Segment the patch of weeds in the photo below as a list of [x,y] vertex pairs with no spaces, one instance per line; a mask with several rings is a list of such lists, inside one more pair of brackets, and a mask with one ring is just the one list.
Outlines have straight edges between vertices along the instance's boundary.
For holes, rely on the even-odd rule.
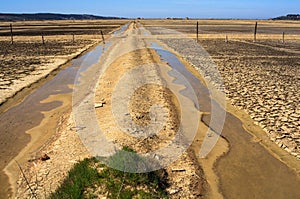
[[[167,178],[168,178],[166,171],[162,169],[160,170],[147,173],[134,173],[134,172],[149,166],[144,159],[128,147],[124,147],[124,148],[111,157],[106,159],[103,158],[99,160],[95,158],[85,160],[75,165],[74,168],[69,171],[69,175],[55,193],[52,194],[50,198],[98,198],[98,196],[104,196],[108,198],[118,198],[122,199],[141,198],[169,198],[166,189],[169,186]],[[112,169],[111,167],[116,168],[121,170]],[[122,171],[123,169],[130,172]],[[107,164],[103,164],[104,161]],[[129,166],[131,168],[125,168]]]
[[94,158],[92,159],[86,159],[81,162],[76,164],[69,172],[67,177],[63,182],[56,192],[51,194],[50,198],[55,199],[73,198],[74,199],[78,198],[82,198],[84,191],[85,188],[92,185],[99,178],[99,174],[96,169],[95,169],[91,167],[91,163],[95,162],[97,160]]

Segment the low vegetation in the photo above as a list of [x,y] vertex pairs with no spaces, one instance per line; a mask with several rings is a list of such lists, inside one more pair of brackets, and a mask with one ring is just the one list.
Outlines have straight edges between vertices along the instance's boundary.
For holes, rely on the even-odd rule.
[[[128,148],[124,148],[109,159],[104,159],[100,160],[96,158],[86,159],[75,165],[69,172],[67,177],[56,191],[49,197],[54,199],[59,198],[97,198],[101,197],[125,199],[134,198],[169,198],[166,189],[169,186],[167,180],[167,174],[164,170],[160,170],[147,173],[137,173],[125,172],[108,167],[102,163],[107,161],[107,164],[117,168],[126,167],[127,164],[132,161],[142,161],[142,157],[137,154]],[[128,151],[132,153],[124,153]],[[141,165],[146,165],[142,163]]]

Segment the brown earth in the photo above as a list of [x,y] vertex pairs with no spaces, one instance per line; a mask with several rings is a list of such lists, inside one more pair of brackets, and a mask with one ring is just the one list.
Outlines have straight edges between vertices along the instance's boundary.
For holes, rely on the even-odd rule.
[[[299,186],[299,134],[299,101],[297,87],[299,83],[298,73],[299,69],[299,22],[286,23],[282,22],[260,21],[258,39],[256,43],[252,42],[253,34],[250,28],[255,21],[200,21],[200,27],[199,44],[205,48],[215,62],[224,80],[226,92],[229,101],[227,108],[228,113],[222,134],[229,145],[219,143],[206,160],[200,160],[212,191],[219,190],[225,198],[251,198],[255,197],[268,198],[275,198],[298,197],[299,193],[296,187]],[[187,37],[195,38],[196,28],[196,21],[185,20],[177,21],[170,20],[159,23],[147,21],[141,21],[149,27],[156,26],[163,28],[169,28],[186,34],[178,34],[160,35],[159,29],[156,36],[164,41],[168,38],[176,40]],[[288,32],[284,45],[282,41],[282,33],[280,29]],[[209,125],[209,116],[203,116],[204,124]],[[214,156],[221,155],[224,151],[225,155],[215,161]],[[192,50],[192,45],[186,44],[183,48]],[[229,42],[225,43],[225,35],[229,37]],[[186,57],[195,55],[191,53]],[[277,168],[281,168],[276,172]]]
[[[12,97],[19,91],[46,76],[53,71],[79,55],[97,43],[99,43],[102,39],[100,32],[101,29],[106,37],[115,29],[127,22],[127,21],[118,20],[114,21],[98,20],[100,21],[62,21],[42,22],[38,21],[34,22],[14,22],[13,26],[15,30],[14,37],[14,42],[12,46],[9,36],[10,32],[8,28],[9,24],[8,22],[1,22],[0,25],[1,29],[0,34],[0,89],[0,104],[6,102],[8,98]],[[44,33],[44,45],[42,41],[41,33]],[[72,27],[72,32],[66,31]]]
[[[0,46],[1,52],[0,61],[1,90],[0,101],[1,105],[0,109],[1,115],[20,103],[24,102],[24,98],[40,86],[51,80],[61,70],[70,66],[69,61],[77,57],[97,43],[102,42],[102,37],[92,35],[85,35],[75,36],[75,42],[72,41],[72,36],[68,35],[45,36],[45,45],[41,45],[41,38],[32,36],[15,36],[13,45],[9,44],[8,37],[0,37],[0,41],[3,45]],[[15,117],[13,114],[6,118],[1,117],[1,137],[1,145],[5,146],[1,153],[1,191],[0,198],[5,197],[12,192],[7,181],[10,180],[14,188],[16,179],[18,175],[19,170],[15,164],[10,161],[14,158],[19,161],[21,165],[30,158],[37,158],[40,154],[35,152],[42,149],[40,147],[51,139],[52,135],[56,133],[57,126],[61,116],[68,112],[71,106],[71,95],[60,95],[47,101],[43,97],[46,92],[42,91],[42,95],[37,98],[45,101],[41,102],[37,102],[33,105],[25,108],[22,113],[22,117]],[[69,92],[71,88],[62,88],[61,92]],[[31,117],[29,122],[27,116],[31,113],[38,113]],[[120,21],[113,23],[121,25],[126,22]],[[44,102],[46,104],[43,110],[39,109]],[[56,26],[63,28],[62,24],[57,23]],[[6,173],[10,173],[10,178],[9,180]],[[17,158],[15,156],[23,149]],[[2,170],[6,166],[5,175],[3,170]],[[17,123],[9,124],[9,123],[17,121]],[[110,26],[110,28],[115,28],[115,26]],[[11,167],[7,167],[10,162]],[[12,138],[16,141],[11,142]],[[108,23],[104,21],[103,25]],[[11,120],[6,120],[11,117]]]
[[[145,49],[133,51],[117,59],[110,65],[102,78],[100,79],[96,96],[95,101],[101,102],[105,101],[104,106],[96,110],[98,117],[99,124],[107,137],[120,147],[125,146],[129,146],[139,153],[147,153],[167,146],[177,133],[180,116],[179,103],[169,90],[160,86],[148,84],[136,90],[130,101],[129,110],[134,122],[142,126],[149,124],[150,120],[149,113],[149,108],[154,104],[159,104],[168,110],[168,118],[162,130],[154,135],[144,139],[134,137],[127,134],[116,128],[118,126],[112,114],[111,100],[113,91],[123,74],[136,67],[152,63],[163,64],[155,50]],[[192,150],[183,153],[181,157],[166,168],[169,178],[171,186],[168,190],[171,198],[186,198],[197,197],[201,198],[205,193],[205,180],[204,182],[202,171],[197,162],[197,158]],[[159,77],[162,75],[159,71],[155,71]],[[153,71],[143,71],[146,73],[153,73]],[[136,78],[141,77],[132,77],[132,82]],[[126,89],[122,92],[126,93]]]
[[75,36],[82,35],[88,35],[92,36],[97,37],[101,36],[100,33],[101,30],[104,34],[108,34],[111,30],[116,29],[122,24],[128,23],[128,20],[57,20],[57,21],[54,20],[50,21],[26,21],[4,22],[0,22],[0,36],[10,36],[10,23],[13,27],[13,36],[39,36],[40,40],[42,34],[46,36],[69,35],[69,37],[74,34]]
[[[153,50],[147,49],[133,51],[123,56],[114,61],[108,68],[104,76],[100,79],[95,101],[101,102],[105,102],[103,107],[96,109],[100,125],[107,134],[108,137],[114,140],[114,142],[121,146],[130,146],[138,152],[145,152],[165,146],[174,136],[178,127],[178,118],[180,115],[178,108],[178,103],[170,91],[155,85],[147,85],[137,90],[131,100],[130,111],[134,120],[137,124],[146,125],[149,121],[147,112],[153,103],[159,103],[167,109],[169,114],[167,122],[163,130],[155,137],[144,139],[136,139],[130,138],[115,128],[117,126],[111,113],[111,95],[114,85],[125,72],[137,66],[149,63],[161,63],[159,56]],[[30,181],[36,192],[41,198],[56,188],[70,166],[70,162],[75,163],[78,159],[77,155],[80,157],[87,157],[84,147],[75,135],[72,121],[67,114],[64,118],[52,143],[47,145],[39,154],[47,153],[51,158],[49,162],[34,161],[28,165],[27,171]],[[203,175],[193,151],[189,149],[176,161],[166,168],[171,184],[168,190],[172,198],[183,198],[200,197],[205,194],[204,186],[206,181],[201,177]],[[18,194],[20,197],[25,193],[30,196],[30,192],[21,176],[19,182]],[[76,147],[76,151],[66,155],[64,151],[69,151],[67,147],[74,148],[70,144]],[[68,142],[64,141],[70,137]],[[69,160],[69,163],[65,161],[63,159]]]
[[[233,197],[231,194],[239,191],[248,192],[247,185],[251,188],[257,186],[252,184],[255,180],[255,176],[253,176],[253,181],[248,185],[249,181],[240,182],[245,184],[245,186],[226,186],[231,183],[239,185],[240,181],[230,178],[237,175],[232,168],[226,169],[226,165],[231,165],[232,162],[235,165],[241,166],[241,162],[233,162],[235,155],[240,157],[239,160],[243,159],[243,156],[246,159],[240,151],[235,149],[239,148],[244,150],[245,155],[253,146],[253,151],[250,151],[254,154],[261,149],[260,142],[266,148],[271,151],[271,153],[279,159],[283,157],[282,162],[289,162],[290,160],[286,153],[281,151],[274,146],[274,144],[268,142],[267,137],[264,137],[263,132],[259,127],[253,125],[253,120],[247,116],[242,116],[241,112],[234,107],[229,106],[229,111],[240,117],[243,123],[240,123],[230,115],[229,120],[235,120],[230,122],[236,124],[236,132],[244,131],[244,127],[249,130],[250,128],[254,132],[259,132],[256,139],[250,136],[244,135],[239,136],[246,136],[245,140],[248,140],[246,149],[244,144],[239,141],[238,137],[226,133],[224,135],[229,142],[229,146],[227,144],[222,138],[219,142],[218,145],[206,159],[201,161],[204,169],[207,173],[205,174],[208,178],[208,182],[210,186],[210,197],[220,198],[221,197],[219,189],[222,184],[221,189],[224,195]],[[219,34],[210,29],[211,35],[204,37],[219,38],[218,40],[207,39],[201,41],[206,48],[213,56],[216,61],[221,60],[220,62],[225,63],[243,63],[238,53],[243,49],[246,54],[251,58],[253,55],[253,59],[251,63],[258,58],[260,58],[261,52],[271,54],[264,58],[272,58],[282,56],[278,58],[287,59],[293,57],[288,54],[290,50],[295,51],[299,50],[296,44],[298,42],[294,40],[289,40],[290,45],[282,46],[278,46],[285,49],[277,55],[278,51],[276,51],[274,55],[271,50],[258,47],[253,48],[253,44],[246,43],[251,39],[250,29],[244,31],[246,34],[239,34],[234,38],[243,40],[243,42],[237,41],[233,41],[233,46],[225,45],[224,43],[223,34]],[[195,139],[193,148],[186,153],[176,162],[167,169],[170,176],[170,180],[173,180],[174,184],[183,188],[179,190],[175,187],[174,187],[168,191],[177,193],[173,196],[176,198],[176,196],[187,197],[195,191],[195,187],[187,187],[186,184],[195,184],[198,188],[199,194],[203,194],[203,193],[200,187],[203,187],[204,183],[200,168],[196,168],[195,159],[196,159],[193,155],[195,150],[197,150],[197,142],[201,142],[203,138],[201,136]],[[172,110],[176,111],[176,100],[169,100],[173,97],[169,95],[168,91],[161,88],[150,85],[148,85],[135,93],[131,106],[131,112],[136,123],[142,124],[146,124],[150,121],[147,116],[148,106],[147,101],[139,100],[148,97],[152,97],[156,100],[161,102],[167,106]],[[116,132],[108,135],[121,145],[133,144],[136,150],[146,151],[150,149],[154,146],[153,143],[157,144],[155,140],[150,142],[148,141],[141,142],[134,140],[138,142],[133,142],[115,131]],[[99,116],[107,116],[105,123],[112,120],[111,115],[105,113],[105,109],[109,107],[110,104],[105,95],[105,94],[109,95],[110,90],[105,88],[115,80],[111,79],[104,82],[100,81],[100,87],[98,88],[104,89],[105,93],[97,94],[96,99],[100,101],[104,99],[106,103],[103,108],[98,110]],[[117,65],[121,63],[129,68],[136,64],[135,61],[140,62],[135,58],[141,56],[141,52],[138,51],[125,58],[125,56],[123,62],[121,57]],[[283,183],[288,181],[285,174],[296,177],[292,171],[282,164],[280,167],[282,176]],[[169,27],[174,28],[174,27],[191,32],[193,27],[191,24],[188,30],[185,25],[181,26],[176,22],[175,26],[173,21],[170,22],[174,24],[169,25]],[[216,164],[215,159],[228,150],[228,147],[234,146],[229,154],[223,157]],[[262,41],[262,44],[273,47],[278,48],[277,44],[270,40]],[[58,149],[56,152],[58,156],[63,154],[60,148],[63,145],[58,138],[56,148]],[[169,130],[175,129],[176,125],[172,127],[172,120],[176,119],[176,114],[170,116],[169,125]],[[199,129],[202,129],[206,131],[206,127],[205,123],[209,123],[207,118],[204,114],[203,117],[204,123],[200,125]],[[110,73],[114,75],[120,75],[128,69],[124,69],[124,71],[115,69]],[[267,161],[269,166],[270,164],[269,160],[274,160],[273,156],[262,157],[262,163]],[[146,57],[150,54],[155,57],[151,51],[145,52],[143,50],[143,60],[150,60]],[[290,23],[291,28],[291,33],[299,34],[294,30],[298,25],[298,24]],[[273,33],[278,31],[275,27],[270,30],[266,28],[265,33]],[[287,196],[292,193],[297,185],[291,185],[289,194],[283,196]],[[252,25],[253,21],[249,21],[239,25],[237,26]],[[297,161],[293,161],[288,165],[297,167]],[[264,21],[266,27],[271,27],[274,25]],[[153,93],[159,93],[154,95],[145,91],[150,88]],[[229,57],[229,56],[239,60],[237,61],[231,59],[224,59],[224,57]],[[221,26],[224,21],[212,22]],[[140,107],[136,108],[137,100],[141,103]],[[285,25],[278,22],[274,24],[284,27]],[[132,60],[131,64],[126,61],[128,58]],[[183,165],[179,169],[175,168],[179,165]],[[279,33],[277,34],[275,38],[280,38]],[[212,24],[207,24],[208,27],[213,27]],[[186,176],[194,176],[191,178],[186,178]],[[99,117],[99,123],[103,119]],[[189,169],[194,168],[197,172]],[[163,23],[170,23],[168,20]],[[234,24],[239,23],[241,22],[232,22]],[[296,63],[292,61],[288,64]],[[143,145],[137,144],[135,143],[143,143]],[[170,133],[170,138],[172,137],[172,133]],[[282,195],[276,195],[280,198]],[[213,48],[217,46],[217,50]],[[222,68],[222,64],[218,65]],[[74,143],[78,143],[75,139]],[[142,148],[147,145],[149,147]],[[275,161],[275,165],[279,162]],[[293,181],[297,181],[297,179],[293,179]],[[226,28],[224,32],[228,31]],[[297,38],[297,34],[296,36],[292,38]],[[262,193],[265,191],[261,189]],[[275,155],[278,154],[279,158]],[[194,25],[194,22],[190,23]],[[229,26],[232,24],[226,24]],[[123,140],[119,138],[125,138]],[[242,141],[245,138],[241,138]],[[69,147],[67,144],[65,147]],[[236,190],[232,190],[233,187]],[[187,195],[184,195],[185,191]],[[209,21],[208,23],[213,23]],[[80,152],[79,154],[84,154]],[[263,137],[263,139],[259,138]],[[271,181],[270,185],[272,185]],[[272,186],[270,188],[271,191]]]

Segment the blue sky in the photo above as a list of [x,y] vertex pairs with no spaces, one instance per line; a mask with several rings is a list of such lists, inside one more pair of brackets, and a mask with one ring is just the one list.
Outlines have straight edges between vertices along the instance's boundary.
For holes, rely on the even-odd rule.
[[109,1],[95,0],[50,0],[46,1],[36,0],[6,0],[1,2],[0,7],[0,12],[5,13],[31,13],[44,12],[67,13],[92,14],[107,16],[134,17],[180,17],[203,18],[269,18],[292,13],[300,13],[300,0],[249,0],[245,1],[241,0],[113,0]]

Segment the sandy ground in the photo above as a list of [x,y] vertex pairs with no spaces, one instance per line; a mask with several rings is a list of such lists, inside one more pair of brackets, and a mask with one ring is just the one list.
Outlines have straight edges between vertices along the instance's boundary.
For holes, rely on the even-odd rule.
[[[76,49],[74,53],[64,55],[65,51],[62,51],[60,55],[49,56],[45,58],[45,56],[37,57],[48,62],[47,67],[44,65],[38,65],[33,72],[24,77],[13,79],[14,83],[2,89],[4,90],[1,94],[2,99],[4,101],[18,93],[17,100],[10,100],[1,106],[1,111],[4,111],[22,101],[23,97],[31,92],[34,89],[40,84],[45,82],[40,80],[44,78],[50,74],[55,73],[61,68],[65,68],[66,63],[85,52],[93,46],[101,41],[101,39],[91,39],[88,43],[84,42],[82,43],[78,41],[77,44],[81,45],[76,47],[72,44],[73,51]],[[66,120],[60,117],[65,114],[70,116],[71,98],[71,94],[67,95],[62,95],[52,96],[40,103],[46,103],[56,101],[62,102],[62,105],[56,109],[42,113],[45,118],[37,127],[26,132],[26,135],[30,135],[31,139],[30,143],[22,151],[15,159],[23,166],[23,163],[30,159],[37,160],[42,156],[41,151],[45,148],[41,145],[52,143],[53,144],[51,140],[57,140],[53,137],[57,137],[56,133],[60,127],[60,123],[56,121]],[[6,167],[4,171],[9,176],[9,180],[14,190],[15,188],[19,173],[19,169],[14,161],[11,161]],[[24,42],[24,38],[28,39],[28,37],[23,37],[25,38],[18,37],[19,41],[14,45],[18,46],[20,41]],[[62,39],[62,38],[55,36],[54,39]],[[69,160],[73,163],[69,164],[73,165],[75,160]],[[29,159],[28,154],[32,154]],[[48,149],[43,153],[47,153],[49,148]],[[67,170],[72,166],[70,166],[65,169]],[[85,36],[81,36],[81,38],[86,38]],[[62,162],[61,158],[58,163]],[[7,55],[5,59],[8,57],[11,55]],[[61,154],[57,157],[62,157]],[[18,92],[23,90],[25,92]],[[6,186],[2,188],[5,190]],[[24,60],[24,57],[20,58]],[[22,194],[18,195],[22,197]]]
[[[206,132],[207,126],[204,121],[199,127],[199,132],[191,148],[179,159],[167,168],[170,178],[174,186],[168,190],[173,198],[190,198],[197,193],[199,197],[208,194],[212,198],[222,198],[220,187],[219,175],[215,172],[216,159],[225,153],[227,153],[234,142],[228,144],[224,139],[220,139],[217,145],[207,158],[200,160],[196,159],[194,155],[199,149],[199,144],[203,139],[203,134],[200,132]],[[67,116],[63,119],[62,128],[58,132],[53,142],[44,149],[42,153],[49,153],[53,157],[52,164],[48,164],[47,162],[35,161],[29,168],[31,175],[32,182],[33,187],[40,187],[38,192],[41,197],[45,196],[45,189],[54,190],[58,183],[65,176],[65,171],[58,169],[52,169],[64,167],[66,171],[73,164],[80,159],[89,156],[81,146],[80,142],[74,131],[72,119]],[[125,72],[138,64],[156,61],[160,62],[154,52],[149,51],[137,50],[117,60],[110,62],[108,74],[99,80],[98,91],[96,95],[96,101],[106,101],[104,107],[97,110],[99,122],[103,126],[107,128],[108,137],[109,137],[121,146],[124,145],[132,145],[137,150],[146,151],[157,147],[156,139],[143,141],[129,139],[120,133],[118,129],[113,128],[109,128],[114,122],[108,111],[111,104],[109,100],[109,96],[112,91],[110,86],[118,79],[114,77],[120,76]],[[257,145],[262,145],[272,154],[295,170],[297,173],[299,165],[295,159],[289,157],[287,153],[279,150],[278,147],[271,143],[261,129],[253,124],[253,120],[239,110],[229,105],[228,111],[232,113],[242,120],[244,127],[249,132],[256,136],[250,139],[253,144],[248,145],[257,148]],[[144,97],[154,97],[155,101],[159,101],[166,106],[169,110],[178,111],[176,107],[176,100],[169,100],[173,97],[168,95],[168,91],[161,88],[149,85],[138,91],[134,97],[131,105],[132,115],[135,119],[135,122],[142,124],[150,121],[146,114],[148,105],[147,102],[142,102],[142,106],[138,107],[136,102],[140,102]],[[166,130],[161,134],[168,133],[169,137],[166,138],[166,144],[173,134],[172,130],[176,129],[176,114],[171,114]],[[74,142],[78,147],[78,151],[74,152],[75,156],[66,157],[64,151]],[[29,193],[24,181],[21,176],[19,183],[20,187],[18,193]],[[201,168],[197,166],[197,160],[202,165],[209,187],[206,187],[204,178]],[[44,188],[44,179],[50,179],[54,176],[60,176],[59,179],[52,180],[46,183]],[[59,163],[61,156],[66,158],[69,163]],[[201,77],[188,63],[187,65],[200,79]],[[66,144],[65,140],[70,136],[70,143]],[[154,96],[144,90],[151,90]],[[35,176],[44,176],[37,180]],[[203,188],[207,189],[208,193],[206,193]],[[136,59],[136,57],[142,57],[142,59]],[[114,74],[113,78],[109,74]],[[202,116],[206,116],[204,112]],[[162,142],[160,146],[164,146]],[[56,158],[59,161],[55,162]],[[61,165],[67,165],[66,167]]]
[[[100,125],[107,136],[121,148],[123,146],[129,146],[140,153],[146,153],[163,148],[170,144],[176,133],[177,133],[180,114],[175,105],[177,104],[170,93],[162,87],[153,85],[146,85],[136,91],[135,95],[131,97],[130,104],[131,116],[137,125],[145,125],[150,122],[149,119],[149,109],[152,104],[160,104],[169,110],[169,117],[163,130],[158,133],[153,137],[143,139],[130,136],[116,128],[111,128],[119,126],[115,122],[115,121],[111,111],[111,94],[120,77],[129,70],[135,67],[150,63],[160,62],[158,57],[153,50],[151,51],[147,50],[140,50],[129,53],[112,63],[104,77],[100,80],[96,97],[96,101],[100,101],[104,99],[106,103],[103,108],[97,109],[97,113]],[[201,177],[201,170],[198,165],[192,151],[189,151],[184,153],[177,161],[166,167],[171,185],[168,192],[173,194],[169,197],[174,198],[184,198],[199,197],[204,194],[203,187],[203,180]],[[147,74],[157,73],[159,71],[143,71]],[[132,77],[131,81],[135,81],[136,77]],[[122,92],[126,93],[126,89]],[[158,79],[157,81],[162,81]]]
[[[10,37],[10,23],[13,27],[14,40],[18,40],[18,36],[38,36],[40,41],[42,33],[47,39],[49,37],[47,36],[65,35],[71,39],[73,33],[76,37],[82,35],[88,35],[96,37],[99,36],[101,30],[104,34],[108,34],[112,30],[118,28],[119,26],[128,22],[128,20],[55,20],[50,20],[48,21],[24,21],[4,22],[0,22],[1,28],[0,32],[0,36],[5,36]],[[10,40],[10,38],[7,39]]]
[[[28,186],[23,175],[22,174],[17,182],[17,189],[16,198],[29,198],[35,195],[39,198],[47,198],[50,194],[56,190],[62,181],[66,176],[68,172],[74,164],[85,158],[91,157],[90,156],[87,150],[86,150],[76,132],[74,121],[70,115],[70,113],[66,113],[61,119],[61,122],[58,126],[57,132],[43,147],[39,149],[28,163],[22,168],[28,181],[29,181],[32,192],[30,191]],[[47,161],[42,161],[38,159],[45,154],[47,154],[51,159]]]
[[[161,63],[160,59],[155,52],[145,48],[144,50],[137,50],[123,56],[110,64],[104,76],[100,79],[95,101],[105,101],[104,107],[97,109],[99,124],[108,129],[107,136],[112,139],[121,146],[128,145],[140,152],[144,152],[165,146],[165,144],[171,141],[176,131],[178,123],[178,112],[176,100],[171,95],[168,90],[152,85],[148,85],[138,91],[133,98],[131,107],[133,118],[136,118],[136,122],[142,124],[147,123],[147,114],[142,117],[136,117],[142,115],[149,107],[149,101],[139,102],[145,97],[150,98],[152,102],[159,102],[169,110],[169,118],[163,131],[159,133],[157,138],[150,138],[139,141],[134,139],[129,139],[120,132],[114,129],[114,121],[110,112],[110,105],[109,96],[111,94],[113,86],[111,86],[122,74],[131,68],[141,64],[152,63]],[[36,193],[43,198],[56,188],[70,166],[83,157],[89,157],[84,148],[76,136],[73,126],[72,118],[66,115],[52,143],[47,145],[40,153],[47,153],[51,157],[50,161],[44,162],[36,160],[30,163],[26,172],[30,177],[31,183],[34,188],[37,188]],[[181,198],[202,197],[205,193],[205,181],[202,176],[202,171],[194,154],[193,150],[189,149],[186,153],[185,151],[180,158],[166,168],[171,184],[169,191],[171,198]],[[21,175],[20,176],[18,192],[18,197],[22,197],[25,192],[29,197],[30,193]],[[129,41],[134,40],[134,35],[136,30],[133,29],[128,31]],[[76,151],[70,154],[66,152],[70,145],[76,146]],[[161,81],[159,71],[153,71],[157,81]],[[61,161],[66,158],[69,161]],[[123,45],[133,45],[127,43]]]
[[[34,69],[24,76],[19,76],[15,73],[13,78],[7,79],[9,74],[4,74],[5,71],[1,71],[2,75],[1,82],[1,87],[0,104],[4,103],[8,99],[12,97],[18,92],[45,77],[55,70],[61,67],[71,60],[84,52],[100,41],[95,40],[83,45],[79,44],[74,52],[70,54],[60,55],[35,56],[34,55],[34,59],[41,60],[40,64],[29,63],[30,67],[34,67]],[[28,56],[21,57],[15,58],[10,58],[10,54],[5,57],[0,58],[3,59],[14,59],[15,62],[17,58],[25,60],[29,58]],[[19,69],[24,72],[23,69]],[[30,46],[30,43],[27,45]],[[14,44],[17,45],[19,44]]]
[[[258,197],[267,198],[271,197],[276,198],[294,197],[300,194],[296,188],[299,184],[299,159],[288,154],[289,152],[283,150],[270,141],[266,134],[257,124],[253,119],[249,118],[248,114],[232,106],[228,101],[227,110],[227,115],[225,125],[222,134],[228,143],[224,142],[219,142],[213,153],[209,155],[208,160],[201,161],[207,180],[211,186],[211,195],[216,195],[213,191],[218,191],[228,198],[245,198]],[[194,50],[197,46],[180,34],[174,34],[174,32],[156,28],[152,31],[160,38],[191,63],[196,68],[201,72],[203,64],[196,59],[197,55]],[[204,47],[211,53],[217,57],[221,57],[228,54],[233,54],[232,58],[243,56],[250,56],[248,49],[233,47],[223,41],[211,39],[208,39],[200,42],[211,44]],[[249,48],[254,52],[263,56],[274,53],[273,49],[279,54],[291,53],[291,51],[297,51],[297,47],[292,42],[282,49],[278,43],[268,40],[267,42],[274,46],[263,49],[261,44],[251,44]],[[210,159],[216,154],[224,154],[215,162],[216,159]],[[209,124],[208,120],[209,116],[204,115],[203,120],[205,124]],[[227,60],[218,66],[222,67],[233,58]],[[222,70],[222,74],[230,76],[228,71]],[[261,46],[254,51],[252,46]],[[250,76],[244,77],[245,81],[249,80]],[[159,32],[165,33],[161,38]],[[234,72],[238,75],[242,74],[237,71]],[[209,169],[213,164],[215,169]],[[217,181],[216,176],[220,179],[221,177],[221,181]],[[242,66],[237,64],[237,69]],[[265,192],[266,189],[273,191]],[[269,182],[276,182],[275,185]],[[281,172],[276,172],[277,168]],[[248,192],[252,192],[251,197]],[[263,59],[258,56],[257,59]],[[166,35],[170,36],[167,39]],[[207,74],[208,77],[212,74]],[[233,90],[237,87],[232,87]],[[213,34],[208,36],[215,36]]]
[[[121,25],[126,23],[126,20],[112,20],[78,21],[22,21],[13,23],[14,44],[11,45],[10,31],[9,26],[10,22],[1,22],[0,39],[0,63],[1,68],[0,75],[0,104],[3,104],[9,98],[13,97],[16,93],[43,78],[53,71],[59,68],[74,58],[86,51],[94,45],[98,43],[102,40],[101,31],[107,36]],[[43,34],[44,44],[42,42],[42,38],[41,34]]]

